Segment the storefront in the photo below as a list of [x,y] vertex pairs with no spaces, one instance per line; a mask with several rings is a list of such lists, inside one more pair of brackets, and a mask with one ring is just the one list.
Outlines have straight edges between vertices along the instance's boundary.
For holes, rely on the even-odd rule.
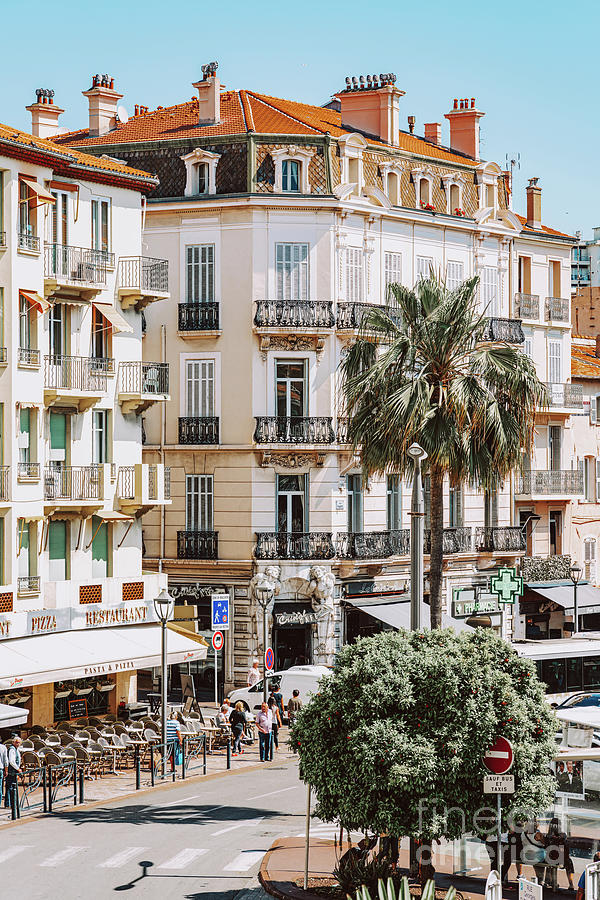
[[[345,599],[345,643],[352,643],[358,638],[378,633],[384,630],[411,629],[411,610],[410,595],[406,592],[380,592],[369,594],[347,595]],[[442,628],[452,628],[457,632],[471,629],[463,619],[454,618],[442,613]],[[424,601],[421,605],[421,621],[424,627],[429,627],[430,615],[430,607]]]
[[276,670],[287,669],[294,665],[313,664],[313,634],[317,621],[317,615],[310,604],[293,601],[282,601],[275,603],[273,610],[273,634],[272,638]]
[[[524,595],[521,602],[521,613],[525,620],[525,638],[535,640],[556,639],[570,637],[574,630],[574,588],[570,579],[552,582],[526,583]],[[587,582],[579,582],[577,589],[579,631],[595,631],[600,629],[600,590]]]

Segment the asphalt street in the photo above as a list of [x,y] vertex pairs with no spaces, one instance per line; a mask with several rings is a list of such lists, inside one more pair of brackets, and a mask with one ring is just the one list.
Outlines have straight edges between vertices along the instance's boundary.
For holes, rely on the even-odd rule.
[[[305,788],[299,780],[296,761],[269,764],[260,770],[232,772],[204,782],[200,779],[136,797],[87,809],[76,808],[0,831],[0,896],[5,897],[24,897],[30,900],[95,900],[123,892],[149,900],[201,900],[262,900],[256,877],[263,854],[277,837],[304,834]],[[315,823],[315,828],[322,837],[333,835],[333,827]]]

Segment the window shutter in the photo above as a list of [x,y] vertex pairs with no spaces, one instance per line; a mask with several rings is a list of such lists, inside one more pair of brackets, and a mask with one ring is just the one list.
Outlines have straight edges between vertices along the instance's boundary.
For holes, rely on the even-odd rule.
[[51,560],[55,559],[62,560],[66,559],[66,522],[59,520],[57,521],[50,521],[49,526],[48,542],[49,550],[49,557]]
[[66,450],[66,416],[63,414],[50,412],[50,445],[51,449],[59,449]]
[[387,299],[388,293],[388,286],[391,284],[400,284],[402,277],[402,255],[399,253],[386,252],[384,258],[384,299]]
[[558,384],[562,383],[562,362],[561,357],[562,345],[560,341],[552,340],[548,342],[549,360],[549,382]]
[[362,256],[362,250],[355,248],[346,248],[346,297],[348,302],[361,302],[363,298]]
[[485,266],[482,271],[481,290],[481,295],[483,307],[483,312],[488,316],[498,316],[498,273],[496,268],[491,266]]
[[590,399],[590,405],[589,409],[590,413],[590,421],[593,425],[597,423],[598,396],[599,395],[592,395]]
[[464,266],[462,262],[454,261],[450,261],[447,263],[446,276],[446,285],[449,290],[454,290],[460,286],[464,278]]
[[187,246],[187,302],[190,303],[197,302],[196,283],[197,285],[196,270],[196,264],[195,257],[197,248],[193,246]]
[[430,271],[433,264],[433,257],[416,256],[416,280],[429,277]]
[[186,475],[186,531],[213,531],[213,476],[205,475]]
[[596,468],[596,497],[595,495],[596,502],[600,502],[600,457],[596,461],[595,470]]

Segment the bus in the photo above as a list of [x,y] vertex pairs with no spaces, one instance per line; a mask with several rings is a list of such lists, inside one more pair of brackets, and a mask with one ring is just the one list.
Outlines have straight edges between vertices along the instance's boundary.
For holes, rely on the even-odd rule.
[[549,640],[528,640],[513,643],[513,647],[518,654],[535,662],[538,676],[546,685],[548,703],[560,703],[574,693],[584,691],[600,691],[600,632],[585,632],[579,637]]

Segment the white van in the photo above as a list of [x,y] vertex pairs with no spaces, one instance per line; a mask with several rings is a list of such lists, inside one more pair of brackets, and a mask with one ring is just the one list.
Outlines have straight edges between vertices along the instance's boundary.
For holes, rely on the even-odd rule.
[[[287,705],[294,689],[299,690],[299,698],[305,705],[312,695],[318,692],[318,685],[319,679],[330,674],[332,670],[325,666],[317,665],[297,665],[285,670],[274,672],[269,675],[267,691],[267,697],[271,688],[277,685],[283,696],[283,703],[287,719]],[[239,701],[243,702],[247,710],[254,713],[260,709],[263,697],[263,680],[261,679],[253,686],[235,690],[228,695],[232,705]]]

